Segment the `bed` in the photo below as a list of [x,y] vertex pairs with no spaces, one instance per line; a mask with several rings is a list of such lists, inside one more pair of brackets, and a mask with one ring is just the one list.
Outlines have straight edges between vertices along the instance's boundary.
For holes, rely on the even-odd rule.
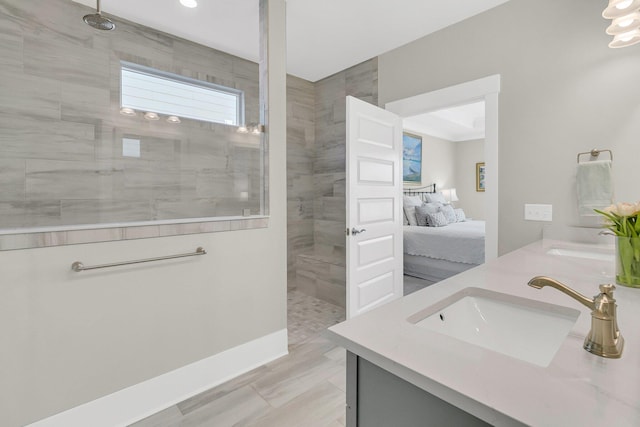
[[[485,222],[476,220],[465,220],[458,222],[452,222],[445,226],[437,227],[410,225],[404,225],[403,235],[404,239],[404,274],[432,282],[436,282],[447,278],[484,263]],[[435,184],[422,191],[417,191],[418,189],[405,190],[405,195],[418,196],[424,201],[427,194],[435,193]]]

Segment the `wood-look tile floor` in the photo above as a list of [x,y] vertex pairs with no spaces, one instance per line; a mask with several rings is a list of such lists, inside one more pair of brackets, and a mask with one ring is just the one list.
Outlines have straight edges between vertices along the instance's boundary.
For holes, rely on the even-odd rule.
[[136,427],[202,426],[221,427],[233,426],[286,427],[324,427],[345,426],[345,350],[336,346],[321,334],[326,328],[343,320],[345,315],[344,309],[294,290],[288,292],[288,312],[289,354],[214,388],[188,399],[132,425]]
[[[322,333],[326,328],[343,320],[345,316],[344,309],[305,294],[295,289],[288,292],[288,312],[289,354],[218,386],[168,408],[132,425],[134,427],[183,427],[198,426],[225,427],[230,426],[265,427],[339,427],[345,425],[346,355],[345,350],[332,344]],[[405,277],[406,294],[424,286],[419,280]]]

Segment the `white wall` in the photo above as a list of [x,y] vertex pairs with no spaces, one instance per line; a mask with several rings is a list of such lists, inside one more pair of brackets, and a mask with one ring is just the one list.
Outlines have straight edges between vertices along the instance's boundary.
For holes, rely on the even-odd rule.
[[453,142],[409,130],[407,132],[422,137],[422,185],[425,186],[436,182],[438,191],[455,186],[455,145]]
[[614,175],[617,201],[636,201],[640,197],[636,186],[640,179],[638,136],[640,132],[640,86],[637,81],[640,70],[640,45],[619,49],[607,48],[611,38],[603,32],[609,23],[600,16],[607,2],[576,0],[511,0],[505,4],[387,53],[379,57],[379,105],[499,73],[502,81],[499,97],[499,252],[504,253],[541,238],[543,223],[523,220],[524,203],[548,203],[553,205],[553,223],[564,225],[597,225],[595,221],[578,218],[575,188],[576,154],[594,148],[611,149],[614,153]]
[[456,207],[462,208],[465,212],[466,216],[479,220],[483,220],[486,218],[485,207],[485,192],[476,192],[476,163],[484,162],[484,140],[472,140],[455,142],[455,186],[459,201],[454,203]]
[[[269,133],[269,166],[270,226],[262,229],[0,252],[0,424],[4,426],[23,425],[274,332],[286,328],[286,138],[285,26],[284,0],[269,0],[270,19]],[[205,256],[118,268],[75,273],[70,270],[71,262],[78,260],[90,264],[193,251],[199,245],[210,252]]]

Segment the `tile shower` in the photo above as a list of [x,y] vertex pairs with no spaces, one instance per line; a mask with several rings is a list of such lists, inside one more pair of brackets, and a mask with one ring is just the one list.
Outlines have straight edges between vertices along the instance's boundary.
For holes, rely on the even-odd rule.
[[350,95],[376,105],[378,101],[378,82],[377,59],[375,58],[314,83],[304,82],[294,78],[289,78],[288,95],[288,203],[289,287],[345,308],[346,301],[345,242],[345,184],[346,96]]
[[[238,133],[235,126],[184,119],[178,124],[168,123],[162,115],[159,121],[146,121],[141,111],[134,118],[120,114],[120,74],[121,60],[204,81],[243,90],[246,123],[259,122],[259,77],[257,64],[177,37],[119,19],[116,31],[98,32],[77,19],[92,10],[69,0],[7,0],[0,4],[0,177],[0,230],[18,230],[39,227],[65,227],[89,224],[104,224],[261,214],[264,184],[262,176],[263,153],[260,135]],[[139,152],[132,155],[123,149],[123,139],[137,144]]]

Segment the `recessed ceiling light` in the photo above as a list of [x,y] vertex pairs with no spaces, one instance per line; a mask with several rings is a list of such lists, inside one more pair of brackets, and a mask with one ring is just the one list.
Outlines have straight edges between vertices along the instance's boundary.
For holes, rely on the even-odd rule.
[[153,112],[147,112],[144,114],[144,118],[148,120],[153,121],[159,120],[159,117],[157,113]]
[[197,7],[197,1],[195,0],[180,0],[180,3],[184,6],[189,8],[193,8]]
[[166,121],[169,123],[176,124],[182,123],[179,117],[172,115],[173,116],[169,116]]
[[131,108],[126,107],[122,107],[120,111],[121,114],[127,116],[136,116],[136,111]]

